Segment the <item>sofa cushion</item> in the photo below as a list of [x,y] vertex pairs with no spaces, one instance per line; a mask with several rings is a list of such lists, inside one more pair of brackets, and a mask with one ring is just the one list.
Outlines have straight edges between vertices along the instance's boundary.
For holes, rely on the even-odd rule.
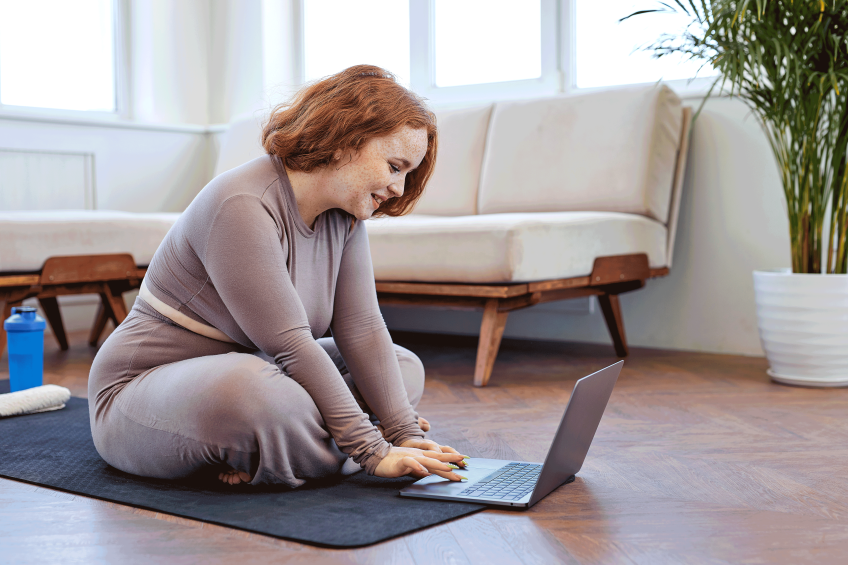
[[446,217],[418,215],[367,220],[365,224],[368,230],[375,276],[378,281],[405,281],[480,283],[523,282],[590,275],[595,257],[647,252],[651,267],[665,266],[667,230],[663,224],[640,215],[609,212],[548,212],[491,214],[461,217]]
[[63,210],[59,211],[30,211],[0,212],[0,273],[17,272],[34,272],[40,270],[45,260],[53,256],[123,253],[130,253],[140,267],[148,265],[160,243],[180,215],[176,213],[132,213],[116,211]]
[[476,214],[480,173],[492,105],[451,111],[436,111],[439,134],[439,145],[435,169],[422,197],[416,205],[415,213],[450,216],[456,216]]
[[682,113],[680,100],[667,86],[650,85],[553,98],[497,103],[493,111],[483,163],[477,213],[576,211],[606,211],[639,214],[667,223],[677,152],[681,135]]

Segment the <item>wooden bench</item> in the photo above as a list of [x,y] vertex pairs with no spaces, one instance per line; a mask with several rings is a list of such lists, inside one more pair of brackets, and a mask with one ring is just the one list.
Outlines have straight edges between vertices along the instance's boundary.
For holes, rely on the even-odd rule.
[[[101,301],[89,337],[89,345],[96,346],[108,321],[112,320],[116,326],[126,318],[127,310],[122,296],[124,292],[139,288],[146,271],[145,267],[138,267],[131,254],[118,254],[90,255],[52,257],[46,260],[41,270],[37,272],[0,274],[0,311],[4,320],[10,316],[12,307],[18,306],[27,298],[37,298],[60,347],[63,351],[68,349],[68,343],[57,299],[60,296],[84,294],[99,294]],[[4,351],[6,343],[6,332],[0,328],[0,355]]]

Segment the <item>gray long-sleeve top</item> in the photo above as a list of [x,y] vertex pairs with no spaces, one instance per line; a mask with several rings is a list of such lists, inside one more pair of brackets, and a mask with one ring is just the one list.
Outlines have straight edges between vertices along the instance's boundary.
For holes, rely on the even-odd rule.
[[[364,225],[342,210],[333,209],[320,214],[311,230],[301,218],[290,182],[278,157],[263,156],[214,178],[196,197],[163,240],[148,268],[144,283],[156,297],[194,320],[216,327],[238,344],[265,352],[312,397],[337,445],[371,474],[393,445],[423,435],[406,394],[394,348],[378,306],[367,234]],[[329,356],[316,342],[329,328],[359,391],[385,430],[386,440],[361,410]]]

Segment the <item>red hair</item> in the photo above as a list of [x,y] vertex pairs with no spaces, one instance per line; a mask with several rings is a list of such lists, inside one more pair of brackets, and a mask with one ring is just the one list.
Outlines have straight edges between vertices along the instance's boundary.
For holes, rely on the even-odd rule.
[[262,133],[262,144],[267,153],[278,156],[289,170],[308,172],[329,165],[337,151],[359,151],[369,139],[389,135],[405,126],[415,129],[425,129],[427,133],[427,151],[420,165],[406,175],[403,196],[384,201],[373,215],[399,216],[409,212],[421,196],[434,168],[437,149],[437,132],[435,115],[426,107],[422,99],[398,83],[394,75],[380,67],[369,65],[356,65],[304,87],[288,102],[277,106],[272,111]]

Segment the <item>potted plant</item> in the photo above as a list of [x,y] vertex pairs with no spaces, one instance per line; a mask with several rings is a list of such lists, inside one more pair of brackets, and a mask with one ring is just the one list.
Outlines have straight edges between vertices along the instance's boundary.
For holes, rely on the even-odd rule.
[[657,57],[679,54],[708,64],[720,74],[709,93],[716,87],[744,101],[760,122],[774,152],[787,205],[791,247],[791,270],[753,272],[760,337],[770,365],[769,374],[777,382],[811,386],[848,386],[848,174],[848,0],[668,0],[627,16],[666,12],[687,14],[690,23],[683,33],[663,35],[646,48]]

